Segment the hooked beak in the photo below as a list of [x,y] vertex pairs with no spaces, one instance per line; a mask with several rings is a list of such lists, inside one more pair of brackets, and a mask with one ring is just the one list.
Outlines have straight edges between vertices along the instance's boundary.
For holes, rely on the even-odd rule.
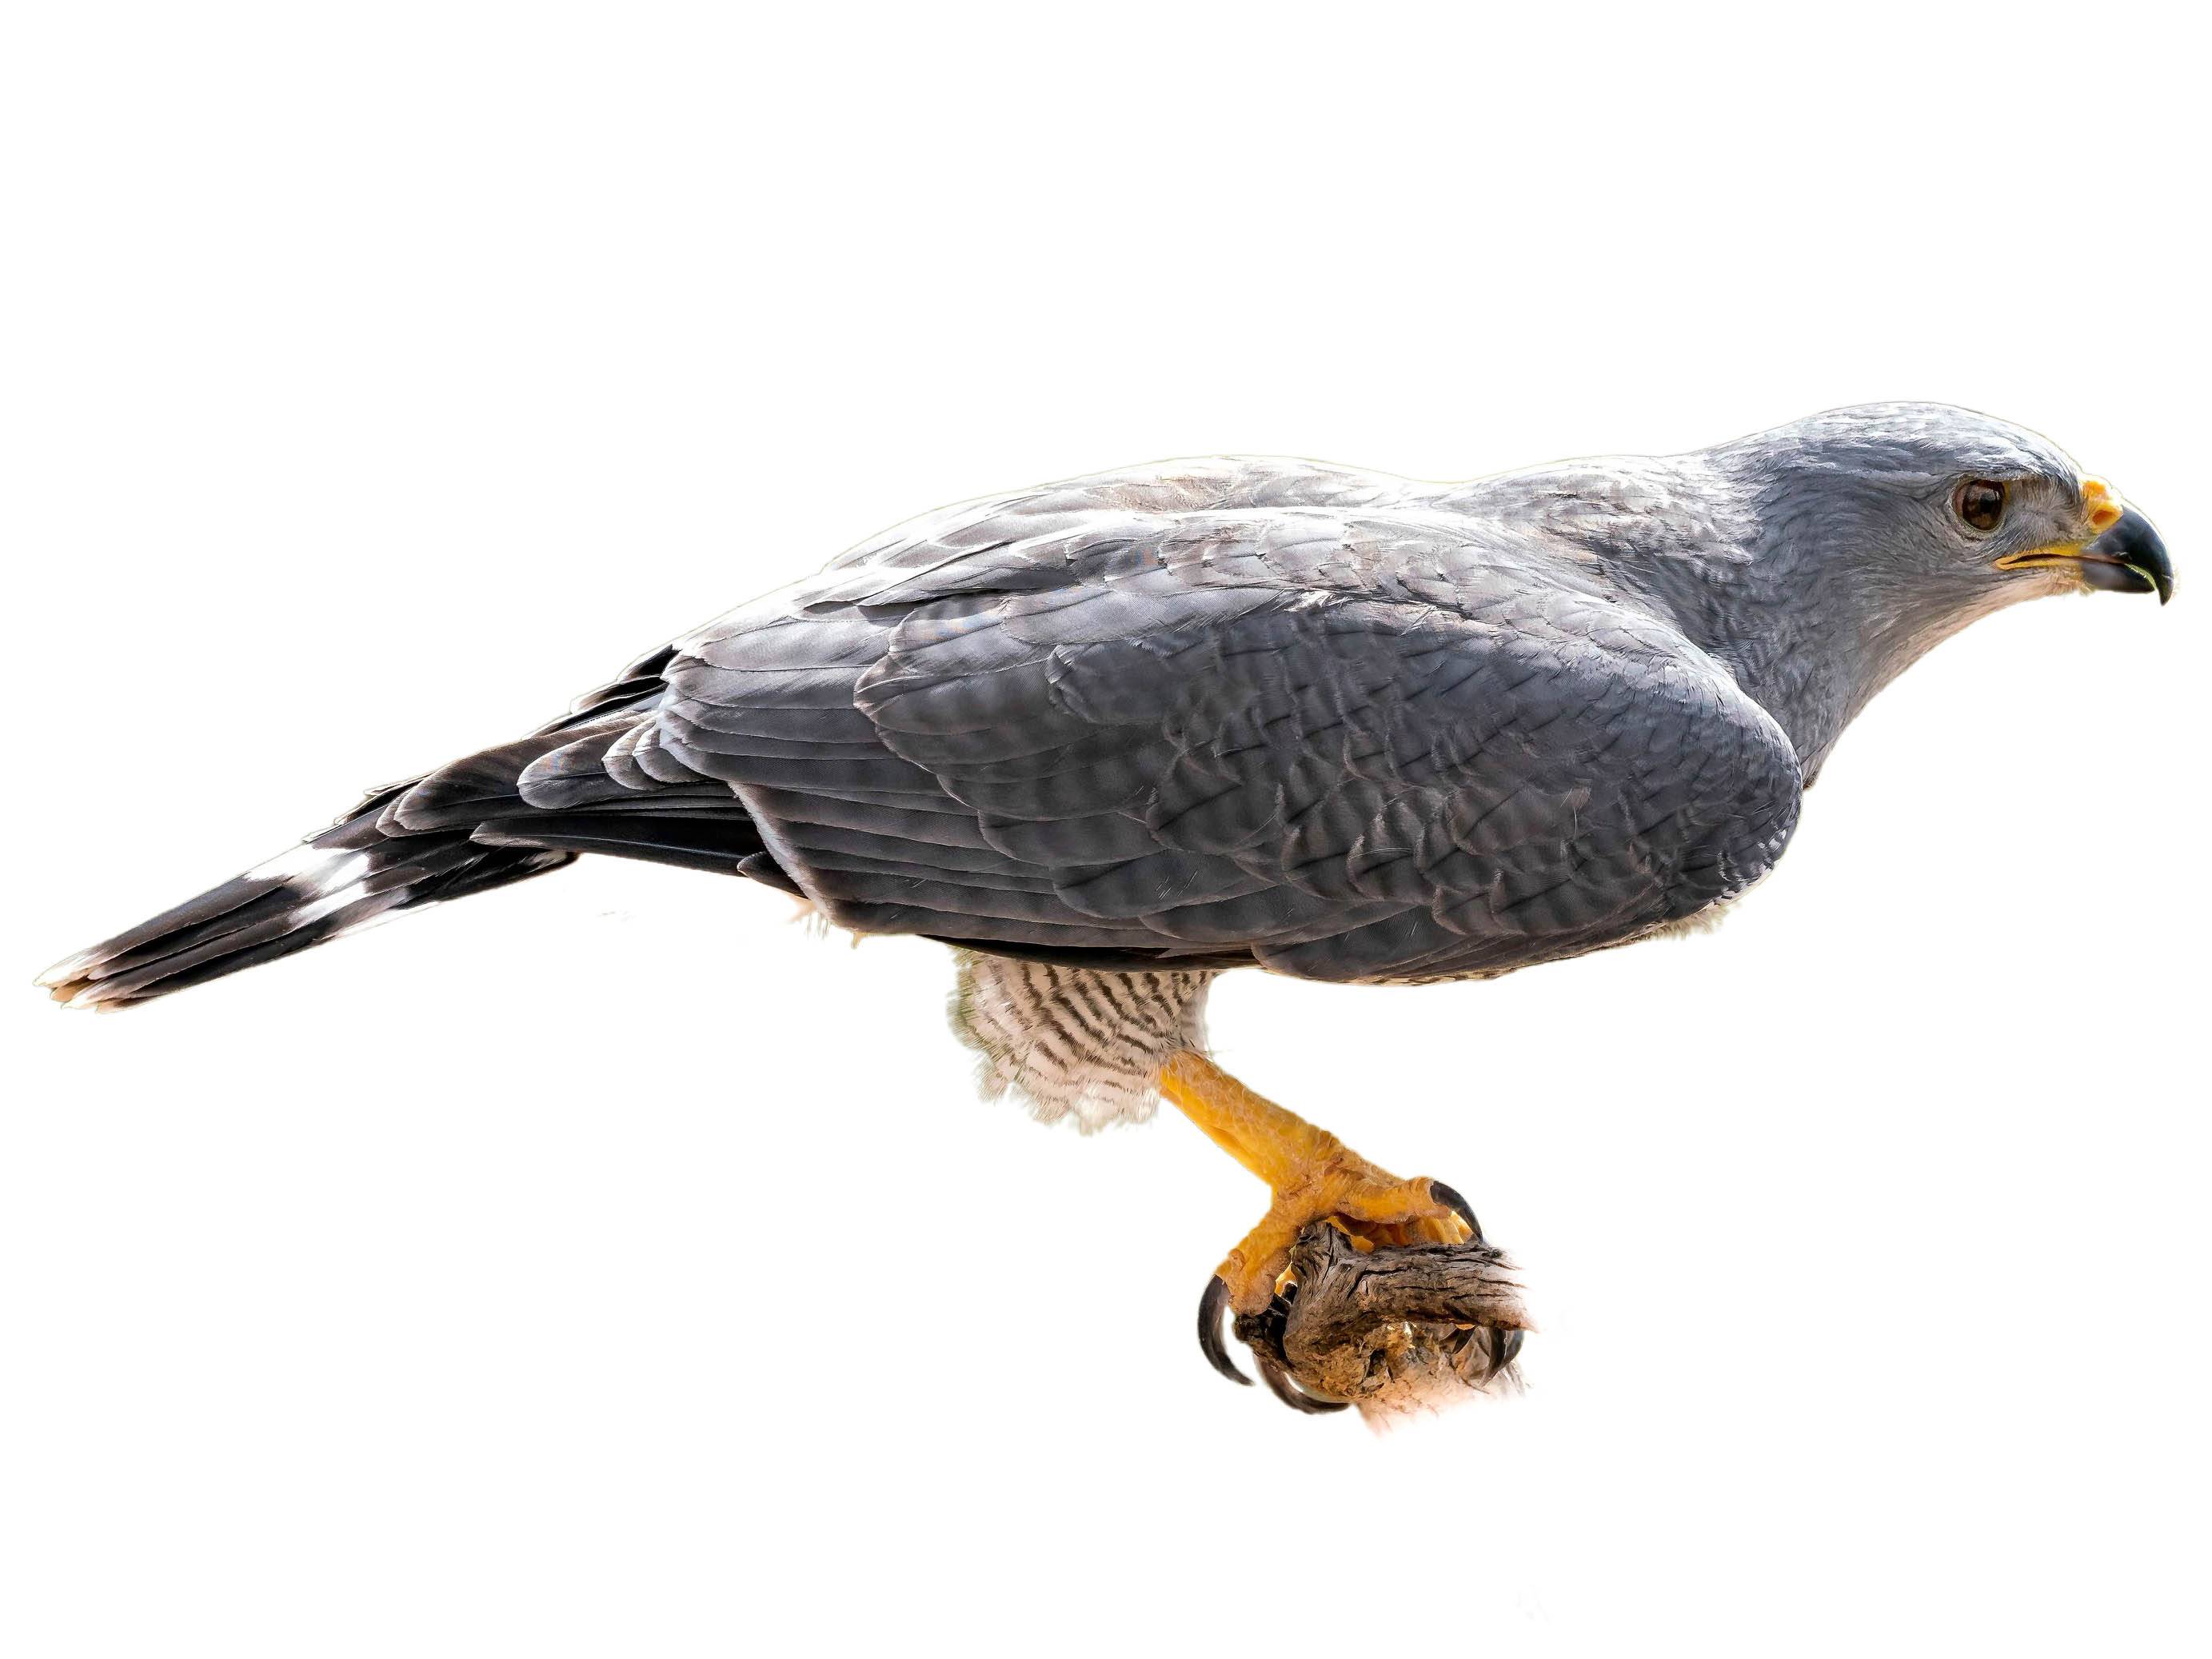
[[2172,568],[2162,541],[2148,520],[2134,507],[2124,506],[2102,480],[2092,478],[2081,484],[2083,504],[2088,510],[2091,528],[2098,533],[2087,542],[2038,548],[2003,556],[1994,562],[1998,569],[2011,569],[2073,564],[2085,586],[2106,591],[2157,593],[2162,605],[2171,600],[2173,585]]
[[2131,507],[2125,508],[2118,522],[2081,550],[2083,579],[2093,587],[2118,592],[2156,592],[2162,605],[2171,600],[2173,586],[2172,568],[2164,544],[2149,520]]

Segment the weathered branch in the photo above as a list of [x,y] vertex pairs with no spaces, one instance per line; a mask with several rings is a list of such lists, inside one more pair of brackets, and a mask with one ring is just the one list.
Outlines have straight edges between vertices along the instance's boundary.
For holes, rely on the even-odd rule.
[[1310,1396],[1383,1410],[1440,1404],[1450,1395],[1510,1383],[1521,1334],[1532,1328],[1502,1251],[1486,1243],[1359,1249],[1340,1231],[1318,1224],[1302,1233],[1291,1261],[1296,1291],[1261,1316],[1239,1317],[1237,1330],[1263,1364],[1279,1364]]

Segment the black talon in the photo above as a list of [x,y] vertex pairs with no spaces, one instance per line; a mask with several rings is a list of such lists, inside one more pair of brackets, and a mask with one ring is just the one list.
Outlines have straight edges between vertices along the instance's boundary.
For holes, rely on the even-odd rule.
[[1242,1371],[1226,1351],[1222,1337],[1222,1327],[1228,1304],[1228,1285],[1218,1273],[1209,1279],[1200,1304],[1198,1317],[1198,1336],[1202,1352],[1213,1369],[1233,1382],[1249,1387],[1252,1379]]
[[1432,1201],[1445,1205],[1455,1212],[1469,1228],[1474,1243],[1484,1242],[1483,1230],[1468,1200],[1455,1188],[1442,1182],[1431,1179],[1430,1183]]
[[1326,1414],[1346,1409],[1348,1402],[1323,1399],[1307,1393],[1297,1386],[1285,1370],[1262,1355],[1260,1360],[1261,1373],[1269,1389],[1283,1403],[1300,1412],[1311,1414]]
[[1516,1328],[1493,1328],[1489,1334],[1492,1358],[1483,1379],[1486,1384],[1510,1366],[1521,1350],[1525,1338],[1525,1332]]

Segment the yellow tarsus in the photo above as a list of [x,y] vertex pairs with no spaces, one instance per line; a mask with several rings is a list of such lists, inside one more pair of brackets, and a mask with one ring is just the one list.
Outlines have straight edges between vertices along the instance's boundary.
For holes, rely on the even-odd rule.
[[1196,1051],[1183,1049],[1171,1056],[1161,1072],[1161,1092],[1214,1142],[1272,1188],[1279,1190],[1311,1164],[1346,1151],[1339,1139],[1254,1091]]

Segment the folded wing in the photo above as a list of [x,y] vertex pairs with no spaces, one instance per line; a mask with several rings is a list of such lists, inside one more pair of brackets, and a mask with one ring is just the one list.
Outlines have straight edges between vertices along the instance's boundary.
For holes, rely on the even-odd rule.
[[1626,939],[1732,896],[1769,868],[1794,824],[1800,780],[1787,738],[1720,667],[1656,620],[1524,555],[1492,558],[1445,520],[1359,502],[1146,510],[1112,501],[969,514],[946,534],[891,543],[682,641],[664,669],[667,691],[650,717],[599,752],[538,763],[523,778],[581,759],[626,786],[715,780],[732,790],[775,869],[839,922],[862,931],[919,933],[1006,952],[1127,966],[1251,962],[1322,980],[1413,979],[1501,971]]

